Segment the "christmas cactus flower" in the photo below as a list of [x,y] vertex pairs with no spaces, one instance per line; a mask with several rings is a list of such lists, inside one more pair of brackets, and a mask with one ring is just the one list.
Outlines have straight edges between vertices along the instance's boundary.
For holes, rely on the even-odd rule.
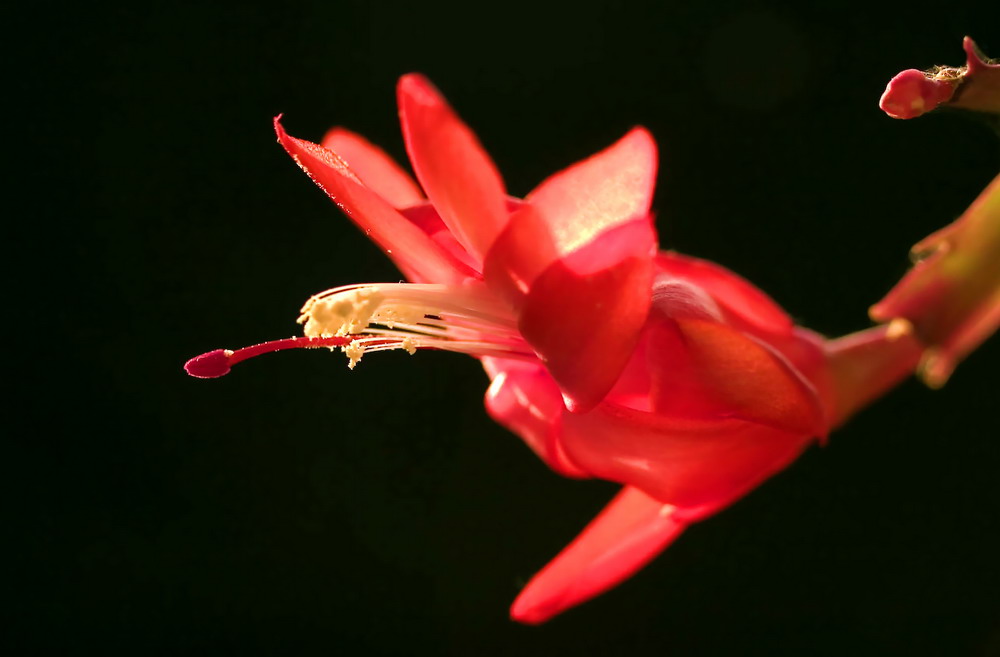
[[513,619],[538,623],[623,581],[660,552],[688,526],[727,506],[794,460],[801,451],[914,370],[924,348],[905,316],[855,335],[831,341],[796,325],[774,301],[739,276],[709,262],[658,249],[651,209],[657,164],[657,147],[647,130],[635,128],[610,147],[548,178],[522,200],[509,197],[494,165],[473,134],[425,78],[407,74],[397,86],[404,141],[419,185],[375,146],[349,131],[334,128],[319,145],[291,137],[275,119],[278,140],[301,168],[398,266],[409,282],[342,286],[315,295],[306,302],[299,318],[305,335],[236,351],[216,350],[188,361],[187,372],[198,377],[219,377],[237,362],[261,353],[296,347],[340,347],[354,367],[365,353],[394,349],[458,351],[480,359],[491,381],[484,401],[490,415],[519,436],[553,470],[569,477],[596,477],[620,483],[624,487],[594,521],[524,588],[511,609]]

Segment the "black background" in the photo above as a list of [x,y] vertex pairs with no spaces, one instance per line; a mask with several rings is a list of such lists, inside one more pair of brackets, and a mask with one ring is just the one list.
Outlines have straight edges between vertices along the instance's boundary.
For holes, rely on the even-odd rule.
[[263,7],[145,3],[113,10],[36,4],[9,15],[17,119],[8,123],[9,157],[21,172],[8,198],[9,304],[18,311],[8,352],[8,381],[18,388],[6,455],[9,510],[5,542],[14,547],[3,632],[17,653],[182,653],[205,647],[219,654],[640,655],[1000,655],[1000,455],[995,338],[972,357],[941,392],[908,382],[734,507],[692,529],[634,580],[539,629],[508,622],[507,606],[528,577],[567,543],[615,491],[609,483],[566,481],[547,471],[518,440],[488,420],[481,404],[487,380],[475,360],[451,354],[373,355],[352,373],[340,357],[305,351],[263,358],[216,382],[188,379],[179,366],[194,353],[292,335],[299,305],[312,292],[345,283],[398,280],[398,274],[275,145],[270,117],[284,111],[290,133],[317,141],[331,124],[348,125],[403,159],[394,106],[394,80],[412,69],[428,74],[480,136],[515,195],[523,195],[545,176],[609,144],[636,123],[648,126],[660,142],[662,162],[655,205],[662,245],[720,262],[758,283],[805,325],[834,336],[867,326],[866,311],[906,269],[908,246],[958,215],[998,170],[998,144],[985,126],[953,114],[893,122],[876,108],[886,80],[901,69],[962,62],[960,39],[972,33],[987,52],[1000,53],[1000,22],[968,2],[928,13],[902,7],[789,8],[763,3],[660,3],[655,9],[609,2],[444,7],[434,4],[329,1]]

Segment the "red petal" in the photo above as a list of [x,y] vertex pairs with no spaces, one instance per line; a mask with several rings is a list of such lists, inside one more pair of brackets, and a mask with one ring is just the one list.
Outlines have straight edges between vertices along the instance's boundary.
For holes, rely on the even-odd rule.
[[667,547],[686,528],[686,523],[675,518],[672,507],[649,497],[637,489],[625,487],[583,531],[580,535],[531,580],[512,605],[511,618],[522,623],[538,624],[619,584],[644,566]]
[[432,239],[440,247],[471,269],[478,272],[480,265],[455,238],[451,232],[441,219],[437,211],[430,202],[424,202],[417,205],[400,210],[403,215]]
[[668,400],[677,382],[691,392],[691,380],[696,380],[706,396],[723,416],[741,418],[805,436],[818,436],[826,433],[824,410],[815,389],[785,358],[767,345],[729,326],[706,320],[682,318],[675,320],[691,371],[685,374],[679,363],[665,362],[657,369],[663,373],[654,384],[660,387],[656,395],[675,407],[676,401]]
[[340,127],[336,127],[328,131],[321,143],[323,147],[331,150],[341,157],[368,188],[374,191],[394,207],[398,209],[406,208],[425,201],[423,195],[416,183],[396,162],[381,149],[368,141],[364,137]]
[[490,253],[485,268],[488,283],[516,304],[527,292],[535,278],[555,261],[592,242],[615,227],[641,219],[652,222],[649,212],[656,178],[657,158],[655,142],[644,128],[635,128],[612,146],[548,178],[525,199],[525,206],[511,217],[509,224]]
[[655,249],[655,237],[647,219],[640,219],[606,232],[586,246],[557,261],[534,281],[521,309],[519,331],[536,352],[562,390],[567,408],[574,412],[584,412],[598,403],[612,387],[631,356],[648,312],[652,279],[652,256]]
[[452,110],[441,95],[425,77],[410,73],[400,79],[397,89],[400,117],[406,148],[419,181],[445,223],[464,248],[480,262],[502,228],[508,219],[504,184],[495,166],[473,133]]
[[780,306],[750,282],[723,267],[704,260],[671,252],[659,253],[656,262],[657,272],[695,284],[709,294],[729,316],[728,321],[736,320],[759,331],[770,333],[787,334],[792,331],[793,322]]
[[730,503],[791,462],[809,442],[806,437],[757,423],[735,418],[705,419],[684,419],[639,411],[605,403],[586,415],[566,414],[563,418],[563,448],[571,459],[594,476],[637,487],[659,500],[686,509],[701,507],[716,508]]
[[530,448],[551,468],[559,474],[570,477],[586,477],[587,473],[580,469],[567,458],[560,445],[561,419],[564,409],[559,389],[541,364],[495,358],[483,358],[483,363],[492,380],[485,398],[486,409],[496,421],[521,437]]
[[477,274],[439,248],[430,238],[393,208],[377,194],[363,185],[358,178],[342,159],[331,151],[311,142],[297,139],[287,134],[281,125],[280,116],[275,118],[275,128],[279,141],[296,162],[310,177],[361,229],[383,249],[411,281],[420,282],[454,283]]

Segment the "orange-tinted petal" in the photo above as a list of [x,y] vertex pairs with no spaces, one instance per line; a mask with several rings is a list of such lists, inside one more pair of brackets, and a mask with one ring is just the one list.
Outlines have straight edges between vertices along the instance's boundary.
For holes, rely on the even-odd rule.
[[481,359],[492,380],[485,398],[485,405],[490,415],[499,423],[521,437],[530,448],[550,467],[559,474],[570,477],[586,477],[587,473],[579,468],[567,458],[559,443],[561,428],[561,419],[564,409],[559,389],[542,364],[488,357]]
[[286,133],[281,125],[279,115],[274,123],[279,142],[306,173],[361,229],[383,249],[411,282],[456,283],[476,273],[439,248],[428,236],[404,217],[377,194],[366,187],[337,154],[316,144],[292,137]]
[[[726,325],[702,319],[678,319],[676,322],[696,377],[727,416],[739,417],[787,431],[809,436],[825,434],[824,412],[816,392],[809,382],[782,356],[766,344]],[[664,368],[669,372],[670,364],[666,362]]]
[[473,133],[452,110],[442,96],[426,78],[417,74],[407,74],[400,79],[397,89],[400,117],[405,144],[418,180],[445,223],[464,248],[480,262],[507,221],[506,196],[503,182],[495,166]]
[[538,355],[561,389],[567,408],[574,412],[584,412],[600,402],[612,387],[631,356],[648,312],[652,279],[652,258],[655,247],[655,238],[648,220],[640,219],[605,232],[601,237],[554,263],[532,283],[530,291],[521,308],[518,330]]
[[686,528],[686,523],[675,517],[674,508],[648,496],[636,488],[625,487],[584,530],[581,534],[527,584],[512,606],[511,617],[518,622],[533,624],[540,623],[613,587],[631,576],[667,547]]
[[424,201],[423,195],[416,183],[397,163],[380,148],[359,135],[340,127],[336,127],[327,132],[321,143],[323,147],[332,150],[346,162],[350,168],[368,188],[374,191],[395,208],[401,209],[416,205]]

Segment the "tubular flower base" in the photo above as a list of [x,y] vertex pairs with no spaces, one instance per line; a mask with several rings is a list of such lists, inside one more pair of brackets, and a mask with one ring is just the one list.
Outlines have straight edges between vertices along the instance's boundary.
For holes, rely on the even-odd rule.
[[333,129],[319,145],[291,137],[275,120],[278,140],[296,162],[399,267],[410,283],[355,285],[327,290],[308,299],[299,318],[306,336],[235,351],[217,350],[188,362],[188,372],[199,377],[219,376],[250,355],[298,346],[343,349],[353,368],[365,353],[391,349],[459,351],[480,359],[491,381],[484,403],[491,416],[518,435],[552,470],[569,477],[597,477],[621,483],[624,489],[582,533],[526,586],[510,610],[514,619],[535,624],[618,584],[662,551],[689,526],[740,498],[865,404],[887,391],[913,370],[924,348],[906,319],[830,342],[798,326],[770,298],[737,275],[711,263],[669,252],[659,252],[650,210],[657,167],[656,145],[647,130],[635,128],[607,149],[546,179],[522,201],[508,197],[501,177],[474,135],[424,77],[408,74],[398,84],[398,99],[405,142],[419,185],[375,146],[344,129]]

